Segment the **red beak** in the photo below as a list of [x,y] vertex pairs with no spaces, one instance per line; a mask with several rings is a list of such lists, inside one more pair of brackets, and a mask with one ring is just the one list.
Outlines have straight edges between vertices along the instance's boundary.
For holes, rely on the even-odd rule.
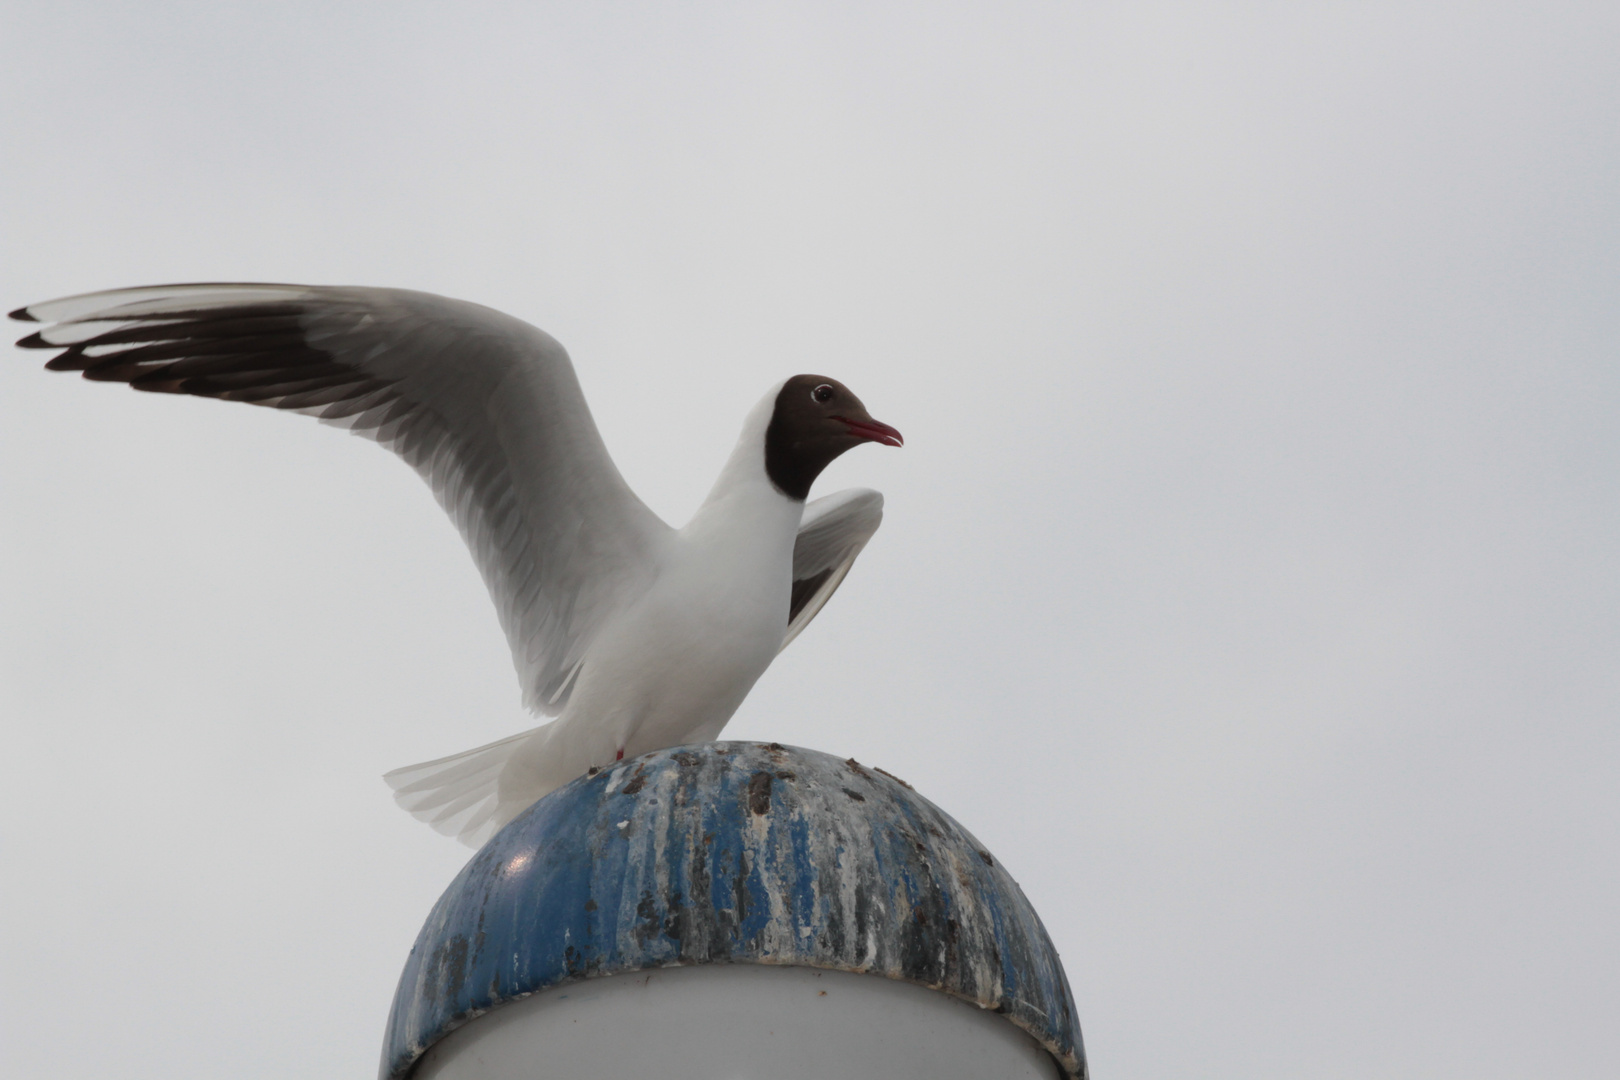
[[835,417],[848,427],[851,433],[862,439],[878,442],[884,445],[898,447],[903,446],[903,438],[896,428],[875,420],[853,420],[843,417]]

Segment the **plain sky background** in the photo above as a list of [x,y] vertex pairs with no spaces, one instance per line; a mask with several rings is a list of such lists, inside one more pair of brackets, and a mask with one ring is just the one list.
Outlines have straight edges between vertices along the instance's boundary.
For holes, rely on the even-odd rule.
[[[996,851],[1042,913],[1068,968],[1097,1078],[1614,1078],[1620,1061],[1620,6],[1595,4],[89,3],[2,0],[0,31],[0,305],[118,286],[215,279],[400,285],[476,300],[542,325],[568,346],[609,447],[637,492],[674,524],[696,508],[759,394],[797,370],[845,379],[909,444],[847,454],[817,486],[883,489],[888,519],[835,600],[765,676],[725,733],[849,754],[907,778]],[[529,727],[491,604],[453,529],[414,474],[374,446],[293,415],[87,383],[0,355],[0,1032],[11,1077],[370,1077],[397,976],[423,917],[470,853],[395,809],[379,774]]]

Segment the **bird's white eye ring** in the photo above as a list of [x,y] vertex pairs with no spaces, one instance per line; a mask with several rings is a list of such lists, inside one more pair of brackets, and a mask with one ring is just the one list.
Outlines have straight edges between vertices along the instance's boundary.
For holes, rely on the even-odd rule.
[[812,389],[812,399],[819,403],[824,403],[830,400],[835,394],[834,388],[829,384],[821,384]]

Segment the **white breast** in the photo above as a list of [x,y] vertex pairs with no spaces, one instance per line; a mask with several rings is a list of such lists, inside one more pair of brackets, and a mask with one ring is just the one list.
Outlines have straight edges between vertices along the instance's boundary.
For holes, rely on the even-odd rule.
[[770,415],[768,397],[749,419],[737,446],[702,508],[660,551],[658,571],[646,591],[607,623],[586,657],[563,714],[529,745],[514,751],[502,777],[502,802],[527,798],[529,787],[548,789],[591,768],[667,746],[715,738],[779,651],[788,624],[794,547],[804,505],[782,494],[765,476],[762,437]]
[[712,504],[674,538],[655,584],[604,636],[589,657],[564,719],[577,714],[609,732],[628,756],[682,742],[714,737],[776,654],[787,625],[793,544],[802,509],[770,488]]

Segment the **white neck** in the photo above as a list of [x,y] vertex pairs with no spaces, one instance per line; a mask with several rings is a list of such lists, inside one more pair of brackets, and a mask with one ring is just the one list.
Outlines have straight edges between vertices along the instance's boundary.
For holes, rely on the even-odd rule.
[[765,468],[765,434],[771,420],[781,384],[779,383],[751,410],[745,419],[738,441],[707,497],[683,532],[690,531],[723,510],[726,517],[741,513],[748,517],[763,515],[772,520],[791,521],[791,528],[796,532],[804,504],[785,495],[770,481]]

